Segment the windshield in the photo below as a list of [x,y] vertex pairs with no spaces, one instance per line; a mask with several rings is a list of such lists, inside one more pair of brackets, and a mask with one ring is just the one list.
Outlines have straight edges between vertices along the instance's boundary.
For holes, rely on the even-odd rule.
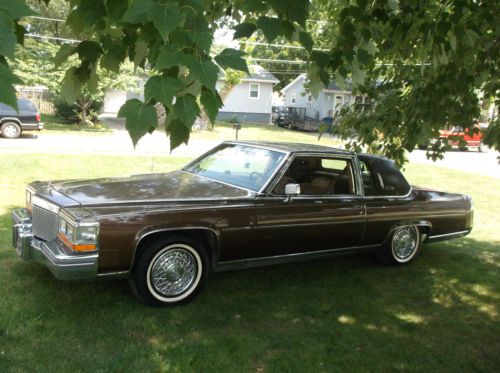
[[231,144],[223,144],[216,148],[202,158],[187,166],[183,170],[190,173],[199,175],[244,188],[254,191],[258,191],[263,187],[285,157],[285,153],[251,146]]

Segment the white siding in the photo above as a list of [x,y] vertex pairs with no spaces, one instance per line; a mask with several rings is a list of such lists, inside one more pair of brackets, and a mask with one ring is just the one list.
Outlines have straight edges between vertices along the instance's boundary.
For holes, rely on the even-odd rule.
[[[228,95],[224,101],[224,106],[219,110],[223,112],[248,113],[259,113],[270,114],[272,110],[272,103],[273,83],[258,83],[260,87],[259,92],[259,98],[250,98],[250,84],[256,84],[253,82],[245,82],[245,81],[232,88]],[[223,82],[218,82],[217,86],[218,90],[222,86]]]

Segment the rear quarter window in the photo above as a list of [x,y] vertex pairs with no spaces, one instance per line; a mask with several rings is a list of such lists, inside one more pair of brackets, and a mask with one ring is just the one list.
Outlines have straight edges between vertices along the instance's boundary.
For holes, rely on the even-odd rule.
[[22,99],[20,100],[18,100],[18,106],[20,111],[27,112],[37,112],[37,110],[35,106],[31,101]]
[[392,161],[385,159],[372,157],[360,157],[362,167],[363,179],[365,186],[365,195],[370,196],[402,196],[406,195],[410,192],[411,187],[401,172]]

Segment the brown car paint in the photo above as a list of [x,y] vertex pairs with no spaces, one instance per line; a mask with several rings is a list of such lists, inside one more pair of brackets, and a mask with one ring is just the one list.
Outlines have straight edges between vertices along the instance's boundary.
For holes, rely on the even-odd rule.
[[[415,188],[405,197],[364,197],[361,191],[351,195],[306,197],[298,196],[290,198],[246,190],[180,171],[170,173],[92,180],[65,181],[48,183],[35,182],[31,184],[38,194],[62,206],[77,220],[96,219],[100,222],[99,273],[105,273],[129,270],[137,253],[139,243],[151,235],[178,231],[193,232],[211,246],[212,267],[216,268],[219,263],[324,250],[371,247],[382,244],[388,237],[392,229],[400,224],[419,224],[427,235],[440,235],[472,229],[472,210],[470,200],[467,196]],[[356,155],[328,148],[301,144],[298,151],[318,153],[320,148],[326,155],[342,154],[356,164]],[[359,171],[355,166],[356,185],[361,185]],[[291,147],[290,155],[296,151]]]

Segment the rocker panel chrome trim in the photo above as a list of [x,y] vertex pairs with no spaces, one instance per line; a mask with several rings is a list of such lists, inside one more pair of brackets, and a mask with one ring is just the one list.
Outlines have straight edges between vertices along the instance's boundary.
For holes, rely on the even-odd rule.
[[219,272],[240,269],[247,268],[268,266],[272,265],[296,262],[299,261],[311,260],[329,257],[338,254],[347,253],[357,251],[371,250],[380,247],[380,245],[366,245],[364,246],[357,246],[327,250],[306,252],[282,255],[246,259],[222,262],[219,262],[215,268],[214,272]]

